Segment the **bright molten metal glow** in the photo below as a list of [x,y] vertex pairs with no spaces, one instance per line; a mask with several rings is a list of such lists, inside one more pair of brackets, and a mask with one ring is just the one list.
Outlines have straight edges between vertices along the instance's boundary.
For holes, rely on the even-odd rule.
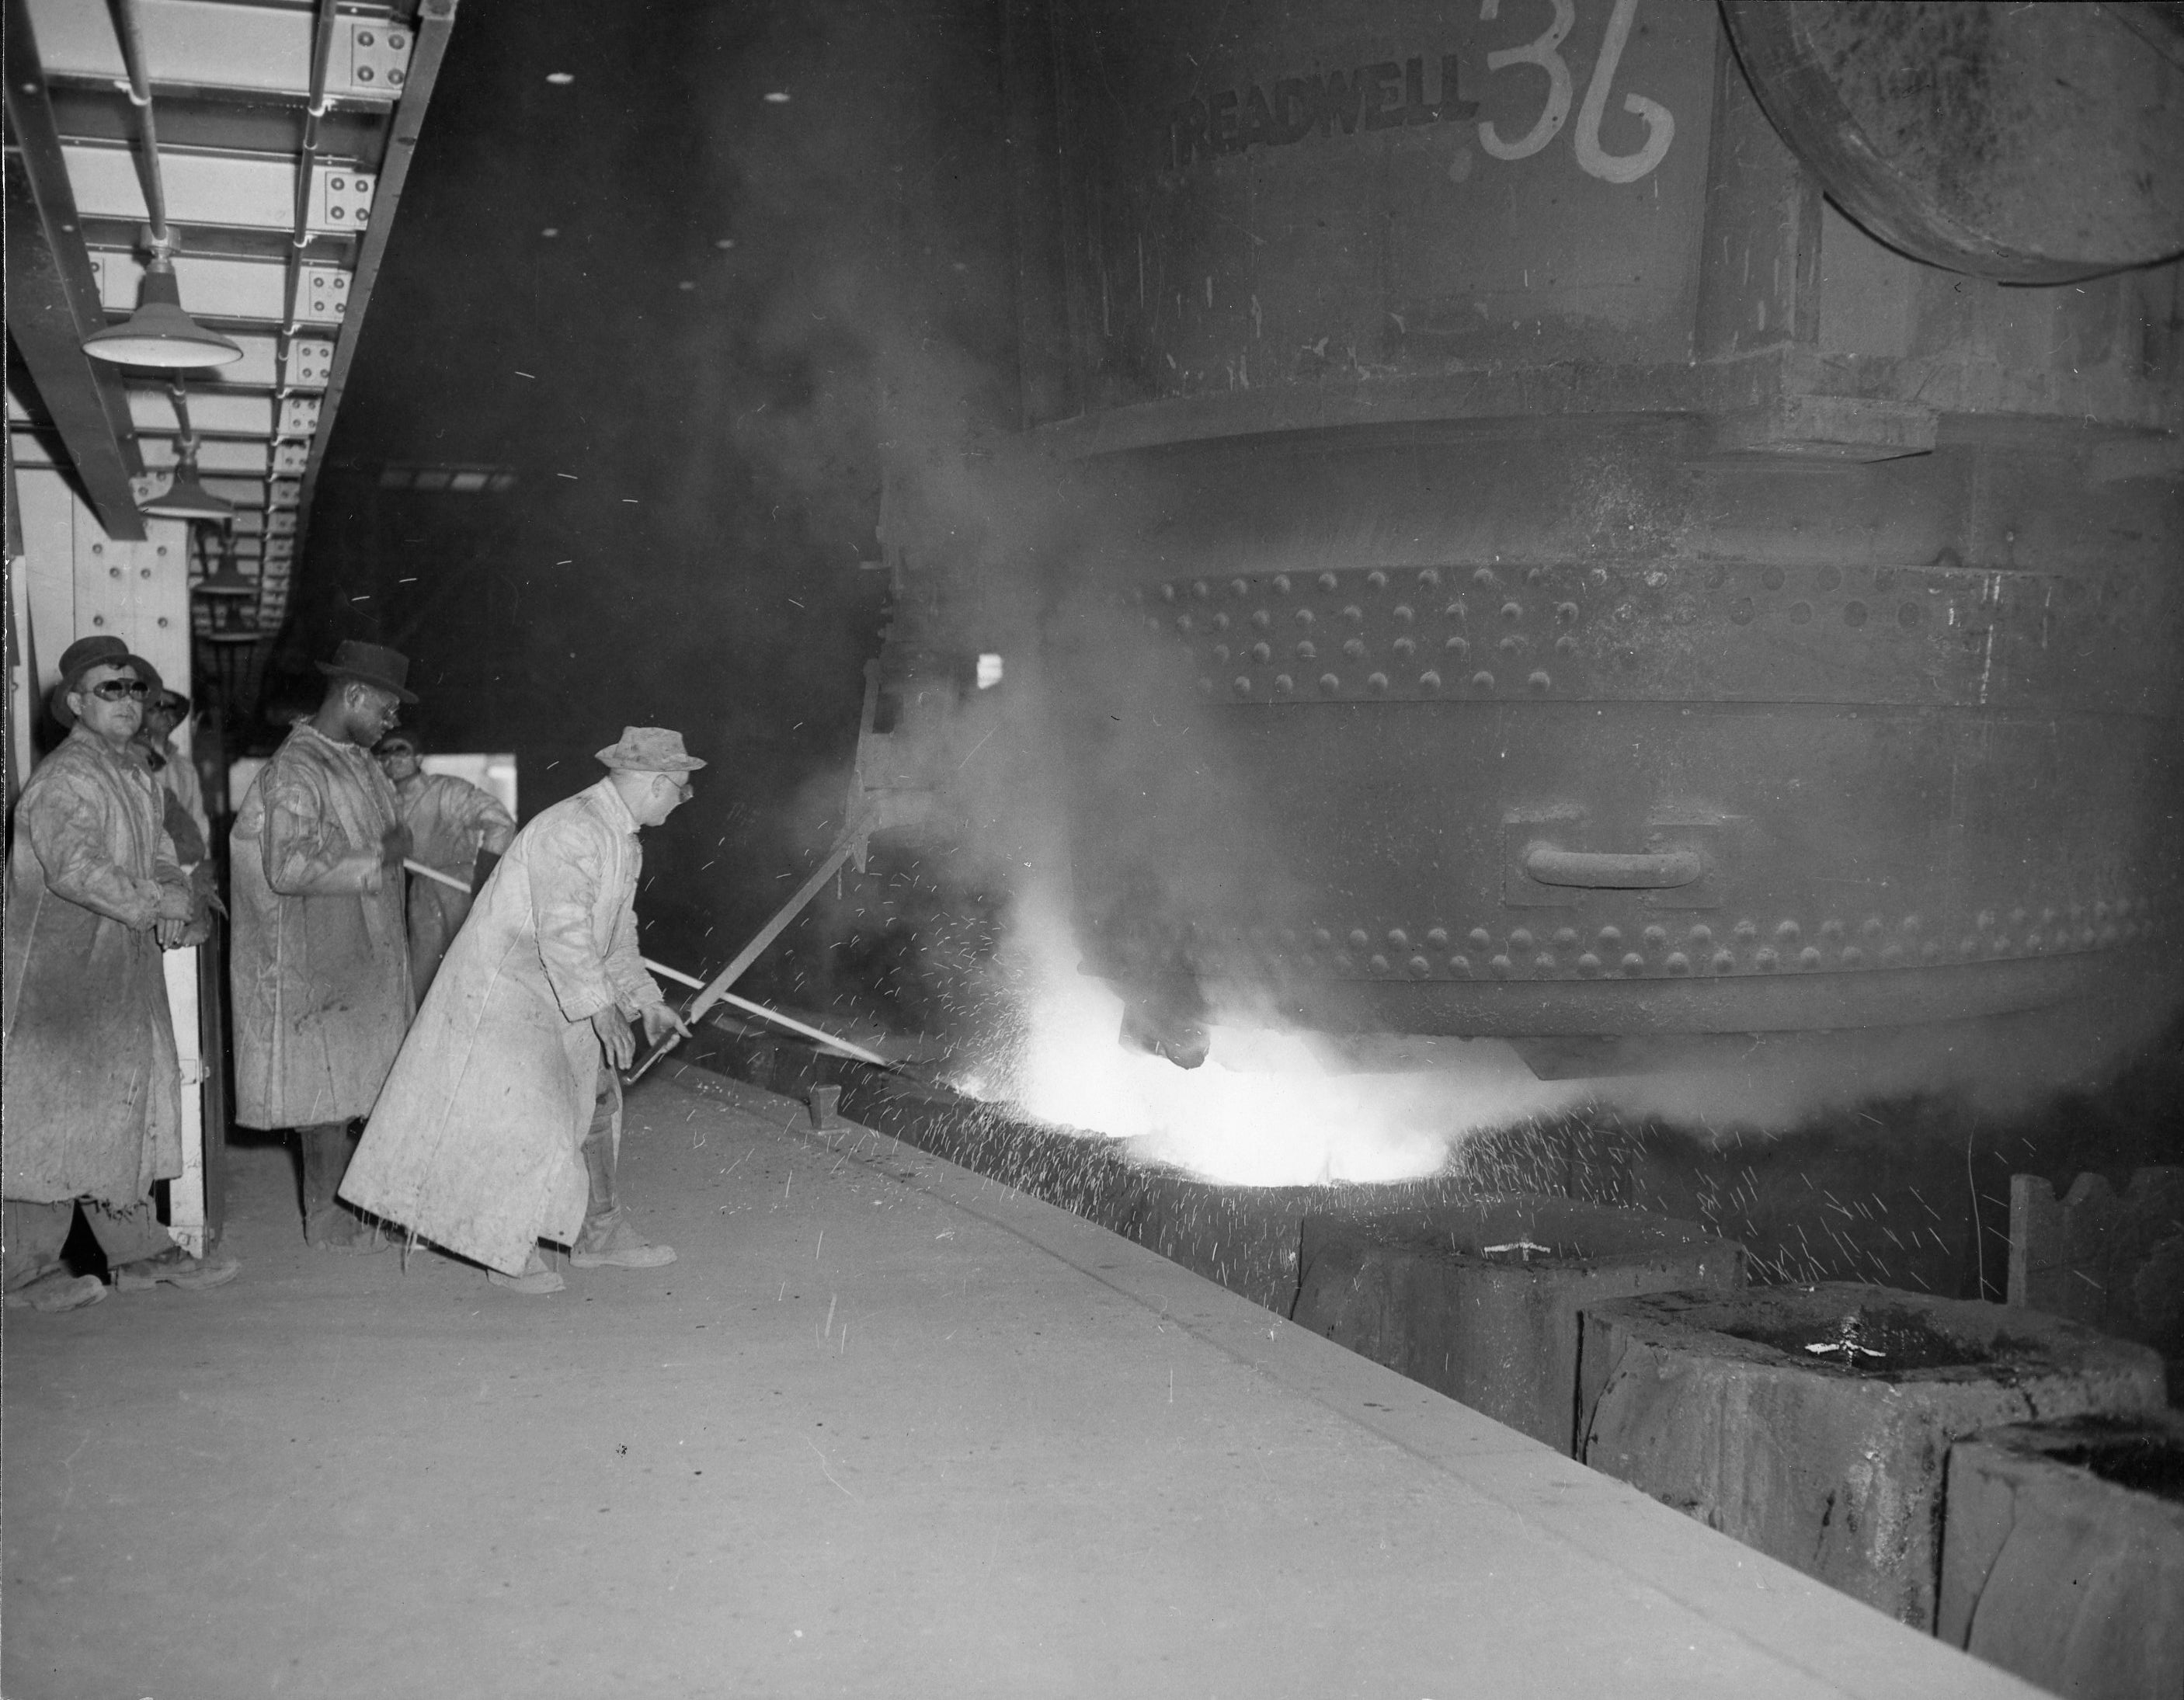
[[1401,1073],[1329,1072],[1343,1061],[1323,1038],[1238,1024],[1212,1026],[1210,1056],[1193,1071],[1118,1045],[1123,1002],[1104,983],[1077,972],[1078,951],[1056,905],[1034,900],[1023,905],[1001,958],[1019,1013],[1022,1033],[1015,1055],[956,1084],[978,1095],[1010,1101],[1041,1122],[1133,1140],[1139,1155],[1224,1184],[1254,1185],[1381,1183],[1428,1175],[1441,1170],[1464,1135],[1575,1101],[1580,1090],[1536,1082],[1508,1046],[1487,1041],[1462,1047],[1462,1067]]

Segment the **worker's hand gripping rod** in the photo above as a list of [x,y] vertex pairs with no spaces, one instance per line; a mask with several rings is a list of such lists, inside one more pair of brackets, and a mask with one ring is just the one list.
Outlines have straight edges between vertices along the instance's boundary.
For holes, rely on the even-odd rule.
[[[850,1056],[886,1068],[896,1066],[887,1058],[830,1034],[727,992],[724,986],[740,968],[734,963],[710,984],[648,958],[639,958],[645,968],[654,974],[699,990],[700,999],[694,1000],[685,1019],[693,1021],[710,1005],[705,1000],[724,1002]],[[769,926],[738,960],[744,967],[816,892],[826,874],[840,863],[838,857],[822,866],[816,878]],[[410,872],[468,895],[471,887],[460,879],[415,860],[405,858],[403,865]],[[671,1036],[629,1077],[632,1084],[674,1042]]]

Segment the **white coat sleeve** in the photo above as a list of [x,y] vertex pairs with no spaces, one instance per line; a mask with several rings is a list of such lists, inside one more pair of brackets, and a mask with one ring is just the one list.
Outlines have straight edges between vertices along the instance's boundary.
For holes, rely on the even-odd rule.
[[481,849],[497,856],[504,855],[516,831],[515,821],[498,799],[482,788],[469,787],[471,795],[464,800],[467,805],[465,826],[478,834]]
[[572,1023],[584,1020],[621,1000],[593,939],[593,916],[604,870],[605,850],[579,822],[566,822],[535,838],[527,856],[532,905],[538,950],[549,984],[565,1018]]
[[642,962],[633,911],[626,906],[618,916],[610,948],[606,967],[620,1005],[626,1013],[633,1013],[652,1004],[666,1001],[664,994]]
[[27,835],[50,889],[70,901],[139,931],[149,928],[159,916],[160,880],[136,878],[121,866],[115,848],[120,829],[109,817],[112,806],[94,783],[70,772],[58,775],[27,799],[16,823]]

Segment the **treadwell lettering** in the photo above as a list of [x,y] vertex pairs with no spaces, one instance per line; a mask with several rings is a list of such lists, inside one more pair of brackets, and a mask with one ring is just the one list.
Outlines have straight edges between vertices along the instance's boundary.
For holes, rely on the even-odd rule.
[[1316,131],[1322,137],[1468,120],[1476,117],[1479,103],[1459,94],[1461,54],[1439,54],[1433,98],[1428,99],[1428,59],[1421,55],[1322,74],[1280,77],[1269,92],[1255,84],[1186,102],[1173,110],[1167,128],[1169,167],[1179,170],[1196,159],[1244,152],[1253,146],[1284,146],[1301,141]]

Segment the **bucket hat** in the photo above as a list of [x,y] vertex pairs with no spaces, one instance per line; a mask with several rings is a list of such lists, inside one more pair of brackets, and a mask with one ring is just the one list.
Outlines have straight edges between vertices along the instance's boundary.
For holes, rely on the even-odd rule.
[[626,727],[619,742],[596,753],[596,758],[609,768],[646,772],[686,772],[705,767],[706,761],[687,754],[680,732],[658,727]]

